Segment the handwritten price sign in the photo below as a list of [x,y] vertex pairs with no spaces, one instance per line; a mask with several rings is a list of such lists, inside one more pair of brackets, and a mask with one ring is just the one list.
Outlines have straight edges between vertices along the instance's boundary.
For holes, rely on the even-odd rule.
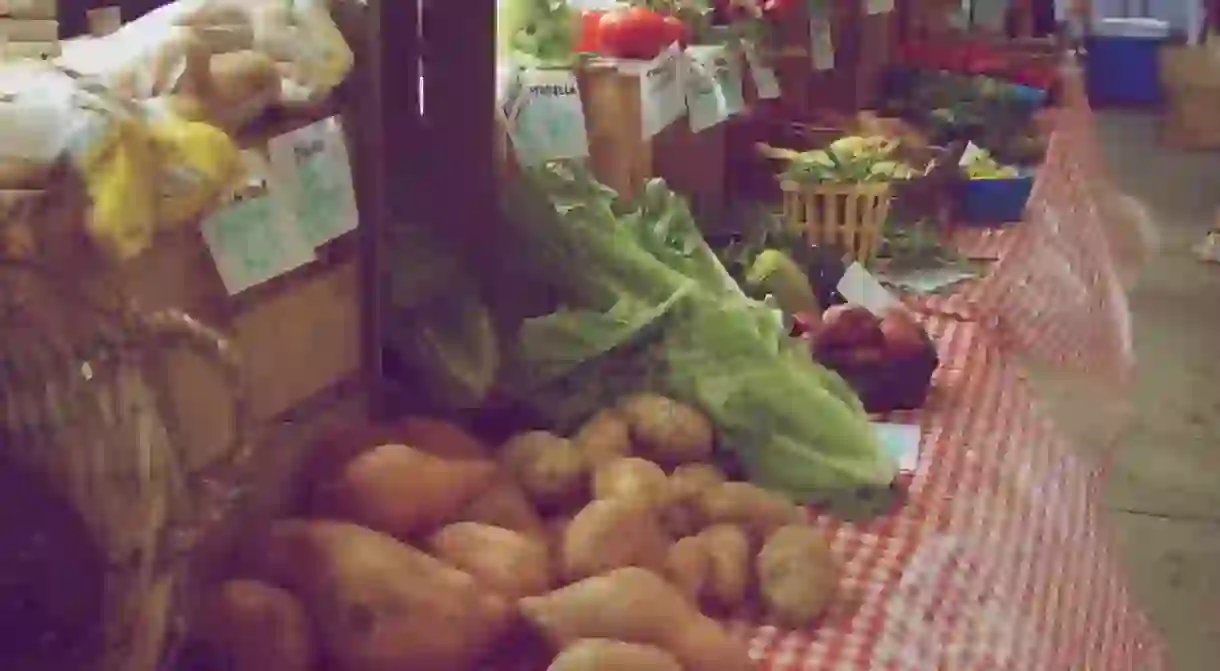
[[716,125],[741,112],[744,108],[744,101],[740,62],[736,55],[722,46],[692,46],[686,51],[689,62],[689,73],[686,91],[686,104],[689,110],[691,130],[696,133]]
[[520,164],[528,166],[551,160],[565,158],[582,158],[590,154],[581,99],[576,75],[568,70],[525,70],[521,74],[520,98],[515,117],[510,119],[511,134]]

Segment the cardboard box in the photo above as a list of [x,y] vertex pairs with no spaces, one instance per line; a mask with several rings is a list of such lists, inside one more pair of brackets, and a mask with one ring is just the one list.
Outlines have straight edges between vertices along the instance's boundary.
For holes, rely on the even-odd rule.
[[62,53],[59,41],[47,42],[28,42],[10,41],[3,44],[3,60],[24,60],[28,59],[41,60],[49,60],[57,57]]
[[10,42],[39,42],[44,43],[57,41],[59,37],[59,23],[55,20],[40,20],[7,18],[0,20],[0,35]]
[[6,16],[16,19],[53,19],[57,17],[58,11],[58,0],[7,0],[4,7],[0,7],[0,15]]

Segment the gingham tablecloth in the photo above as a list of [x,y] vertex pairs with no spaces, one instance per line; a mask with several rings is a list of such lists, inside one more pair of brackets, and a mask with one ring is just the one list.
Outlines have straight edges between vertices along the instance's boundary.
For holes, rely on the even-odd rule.
[[1059,368],[1083,372],[1105,382],[1128,383],[1134,366],[1129,308],[1113,252],[1115,227],[1103,219],[1100,202],[1108,178],[1099,154],[1092,115],[1077,72],[1069,69],[1065,77],[1064,106],[1054,112],[1052,135],[1045,164],[1040,169],[1023,221],[998,230],[962,231],[957,234],[958,247],[969,256],[996,260],[987,277],[948,297],[926,302],[929,309],[993,326],[996,338],[1005,346]]
[[933,396],[926,408],[893,421],[915,421],[923,427],[919,464],[909,484],[909,500],[891,515],[858,525],[820,516],[817,523],[833,538],[833,550],[843,566],[842,592],[822,622],[806,633],[735,624],[751,640],[753,652],[769,671],[824,670],[933,671],[1154,671],[1165,667],[1160,641],[1132,600],[1098,507],[1099,474],[1070,448],[1037,409],[1028,384],[982,326],[952,318],[929,318],[926,324],[937,340],[942,364],[936,376]]

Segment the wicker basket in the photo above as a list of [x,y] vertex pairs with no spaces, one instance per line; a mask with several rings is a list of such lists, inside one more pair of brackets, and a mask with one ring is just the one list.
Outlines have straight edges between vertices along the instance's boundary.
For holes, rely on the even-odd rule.
[[[192,564],[203,540],[224,527],[248,458],[245,403],[236,363],[223,339],[181,313],[143,314],[98,303],[79,285],[27,259],[0,258],[0,366],[0,453],[11,485],[14,472],[25,473],[34,499],[60,502],[66,526],[78,526],[74,547],[94,547],[99,565],[97,594],[102,614],[86,631],[75,627],[69,640],[50,630],[26,642],[5,639],[5,654],[20,656],[14,667],[32,671],[155,671],[176,647],[179,633],[184,631],[197,567]],[[232,387],[236,440],[219,461],[189,468],[176,433],[175,412],[161,392],[165,355],[192,351],[211,362]],[[11,589],[35,605],[52,603],[56,570],[32,570],[30,575],[0,583],[0,599],[13,617]],[[0,529],[0,563],[17,566],[47,538],[73,535],[70,529],[40,528],[26,548],[17,534],[30,534],[29,525],[16,524],[26,530]],[[35,613],[52,628],[60,628],[62,618],[44,608]]]
[[803,230],[808,242],[813,245],[838,247],[858,262],[867,263],[874,258],[879,248],[892,199],[890,184],[884,182],[848,184],[803,184],[792,181],[783,181],[780,186],[783,193],[783,216],[785,224],[790,230]]

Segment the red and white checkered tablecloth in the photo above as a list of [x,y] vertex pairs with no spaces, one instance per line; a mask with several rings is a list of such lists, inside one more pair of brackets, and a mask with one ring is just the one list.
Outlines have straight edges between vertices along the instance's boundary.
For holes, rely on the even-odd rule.
[[1065,105],[1054,113],[1054,128],[1045,165],[1041,167],[1023,222],[998,230],[960,231],[956,240],[963,254],[996,261],[985,279],[968,285],[956,294],[927,301],[926,308],[989,324],[1003,344],[1045,363],[1087,373],[1107,382],[1128,382],[1134,366],[1129,309],[1113,250],[1117,244],[1115,227],[1104,220],[1100,203],[1107,177],[1099,153],[1092,114],[1077,74],[1066,77]]
[[937,340],[942,362],[927,408],[907,416],[922,426],[921,457],[910,484],[910,499],[894,514],[858,525],[820,516],[817,523],[831,535],[834,552],[843,565],[842,592],[823,621],[810,631],[796,632],[736,623],[751,639],[753,652],[769,671],[824,670],[934,671],[1153,671],[1166,667],[1160,641],[1130,597],[1098,507],[1099,475],[1089,462],[1078,458],[1036,407],[1027,383],[982,326],[957,319],[932,317],[927,323]]

